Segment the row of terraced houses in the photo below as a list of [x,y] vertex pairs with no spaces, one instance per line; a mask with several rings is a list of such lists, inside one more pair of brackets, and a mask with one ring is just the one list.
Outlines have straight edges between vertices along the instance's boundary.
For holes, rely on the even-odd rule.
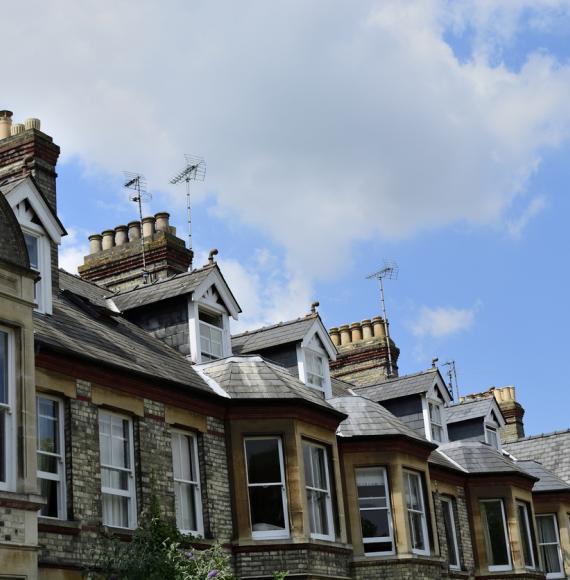
[[[229,551],[236,576],[242,580],[271,578],[273,570],[288,570],[292,579],[323,580],[522,578],[567,578],[570,573],[570,431],[524,437],[523,410],[512,387],[493,388],[455,401],[437,365],[409,375],[398,375],[398,351],[379,316],[329,330],[315,309],[290,321],[232,336],[232,322],[240,318],[240,307],[212,253],[206,266],[192,265],[193,257],[164,212],[90,236],[90,252],[76,276],[58,269],[58,247],[66,229],[58,217],[56,192],[58,147],[34,118],[15,124],[9,111],[0,111],[0,579],[79,579],[110,533],[128,542],[143,512],[156,497],[164,514],[175,518],[180,529],[196,536],[201,546],[219,542]],[[142,281],[142,245],[150,278]]]

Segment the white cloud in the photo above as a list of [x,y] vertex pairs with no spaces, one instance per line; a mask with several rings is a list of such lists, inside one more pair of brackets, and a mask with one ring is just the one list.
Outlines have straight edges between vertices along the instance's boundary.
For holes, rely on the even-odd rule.
[[[542,51],[528,54],[519,70],[511,70],[501,63],[500,54],[527,25],[547,29],[552,18],[568,17],[564,2],[551,0],[498,2],[426,0],[351,3],[329,0],[242,3],[198,0],[140,1],[135,11],[131,2],[103,0],[80,2],[31,0],[12,4],[3,12],[5,46],[19,46],[3,64],[3,79],[18,79],[1,87],[5,104],[15,110],[17,119],[36,114],[59,143],[66,158],[79,157],[90,170],[118,173],[125,168],[145,172],[154,191],[166,186],[186,152],[204,154],[208,163],[207,183],[194,189],[196,199],[215,194],[219,214],[255,227],[284,248],[291,292],[300,282],[334,274],[349,256],[352,243],[376,237],[397,239],[455,222],[502,225],[517,232],[516,219],[508,215],[513,202],[527,188],[547,149],[567,139],[570,120],[570,67]],[[475,30],[471,58],[458,60],[444,38],[448,31]],[[182,205],[183,189],[170,187],[171,198]],[[29,68],[39,55],[53,66]],[[304,301],[311,291],[301,287]]]
[[519,239],[531,220],[545,209],[547,203],[544,196],[537,196],[531,200],[523,211],[519,215],[514,218],[507,220],[506,224],[506,231],[509,236],[514,239]]
[[63,238],[59,254],[59,267],[73,274],[77,274],[77,270],[78,266],[83,264],[85,256],[89,254],[89,246],[82,241],[86,240],[88,235],[86,231],[76,228],[67,228],[68,235]]
[[473,324],[476,313],[479,308],[479,304],[472,307],[463,309],[452,307],[433,307],[421,306],[417,319],[412,323],[411,328],[413,334],[418,337],[443,338],[470,329]]

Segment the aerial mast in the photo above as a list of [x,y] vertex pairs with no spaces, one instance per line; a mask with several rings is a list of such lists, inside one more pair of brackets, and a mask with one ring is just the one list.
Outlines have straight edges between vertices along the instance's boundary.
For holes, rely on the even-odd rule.
[[378,280],[380,291],[380,298],[387,344],[388,373],[387,374],[388,378],[393,377],[393,366],[390,342],[389,327],[384,294],[384,279],[397,279],[399,271],[399,267],[395,261],[384,260],[384,267],[380,270],[368,276],[367,279],[374,279]]
[[203,158],[189,155],[185,155],[186,165],[181,171],[170,180],[170,184],[178,184],[182,182],[186,183],[187,216],[188,232],[188,249],[192,251],[192,238],[191,215],[191,207],[190,184],[191,181],[204,181],[206,173],[206,165]]
[[[123,172],[125,181],[122,186],[133,191],[129,196],[129,199],[138,204],[139,219],[142,228],[142,203],[150,200],[153,196],[147,191],[146,180],[143,174],[127,172]],[[142,268],[143,284],[149,283],[150,273],[147,269],[143,234],[141,233],[140,238],[142,258]]]

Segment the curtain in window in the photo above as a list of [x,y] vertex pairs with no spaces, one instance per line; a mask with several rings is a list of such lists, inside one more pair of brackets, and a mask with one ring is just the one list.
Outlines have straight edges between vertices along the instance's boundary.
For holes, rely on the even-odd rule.
[[550,574],[562,573],[562,564],[560,560],[560,551],[557,527],[556,517],[553,513],[549,515],[537,516],[539,543],[542,554],[546,572]]
[[172,445],[176,518],[178,528],[183,531],[201,532],[199,523],[200,497],[198,467],[198,459],[196,455],[196,449],[195,436],[178,433],[172,433]]
[[330,493],[328,477],[328,470],[326,452],[325,448],[310,444],[304,444],[304,453],[305,480],[309,515],[310,530],[312,534],[320,536],[330,536],[332,532]]

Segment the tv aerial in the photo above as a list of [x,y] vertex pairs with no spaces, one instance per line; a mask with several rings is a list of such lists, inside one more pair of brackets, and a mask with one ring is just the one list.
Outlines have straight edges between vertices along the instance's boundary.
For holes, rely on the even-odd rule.
[[457,399],[457,403],[461,402],[460,401],[459,388],[457,377],[455,360],[450,360],[442,365],[448,367],[447,373],[449,382],[450,389],[453,397],[454,390],[456,391]]
[[[143,218],[142,213],[142,203],[149,202],[152,198],[151,193],[147,191],[147,185],[145,177],[141,174],[123,171],[124,178],[123,187],[132,191],[129,195],[129,199],[138,204],[139,218],[142,229],[142,222]],[[149,280],[150,274],[146,267],[146,260],[144,243],[144,239],[141,231],[140,239],[141,245],[143,268],[142,266],[143,282],[145,285]]]
[[170,184],[178,184],[184,182],[186,183],[187,216],[188,230],[188,248],[192,250],[191,208],[190,185],[190,181],[204,181],[206,173],[206,165],[204,159],[201,157],[185,155],[186,165],[181,171],[170,180]]
[[378,280],[380,291],[381,304],[383,315],[384,327],[386,336],[387,344],[388,371],[387,375],[389,379],[393,374],[393,366],[390,343],[389,327],[386,309],[384,293],[384,280],[394,280],[398,278],[399,270],[399,266],[395,261],[389,260],[384,260],[384,267],[371,275],[367,276],[367,279],[374,279]]

